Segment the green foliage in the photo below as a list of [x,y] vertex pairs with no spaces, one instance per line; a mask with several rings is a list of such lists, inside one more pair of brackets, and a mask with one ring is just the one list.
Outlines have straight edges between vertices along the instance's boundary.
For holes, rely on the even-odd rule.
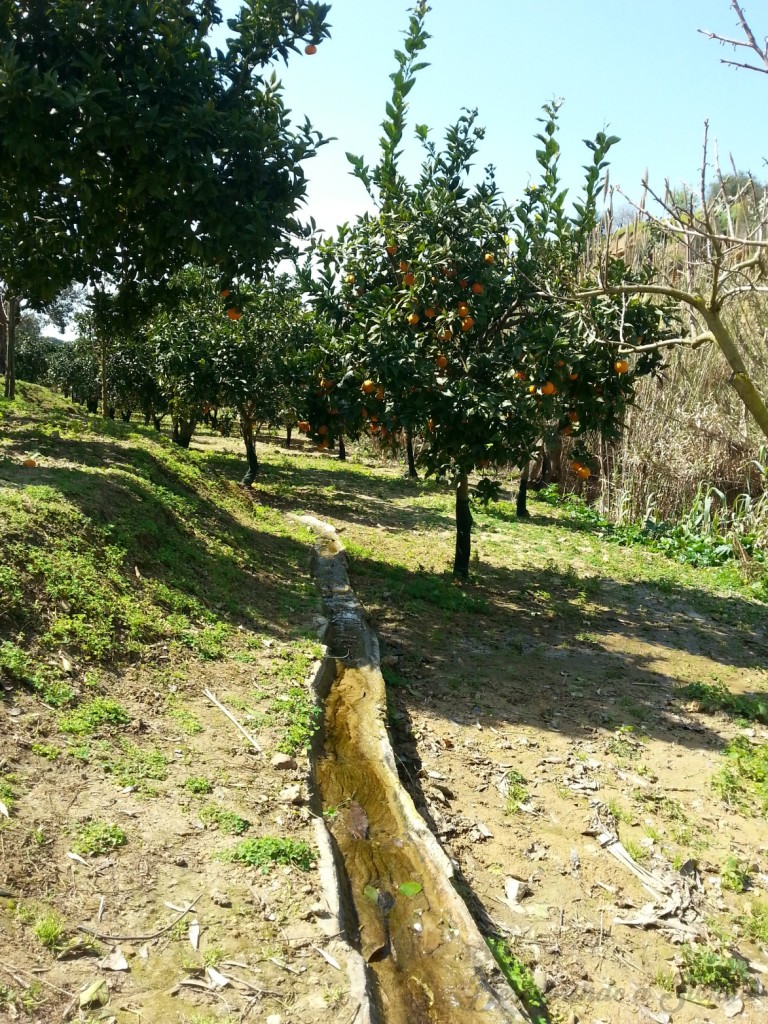
[[204,776],[190,776],[183,782],[183,788],[188,792],[197,795],[204,795],[212,793],[214,788],[212,782]]
[[681,696],[695,700],[703,712],[723,711],[736,718],[748,721],[756,721],[764,724],[768,723],[768,693],[759,693],[754,695],[744,694],[733,694],[722,682],[712,684],[702,683],[692,683],[683,687],[678,691]]
[[78,829],[72,847],[74,851],[84,856],[93,855],[102,855],[112,851],[126,844],[127,838],[124,830],[115,824],[98,821],[92,821],[85,824]]
[[764,815],[768,810],[768,743],[752,743],[745,735],[739,735],[726,746],[725,753],[728,763],[719,770],[712,779],[712,785],[724,801],[743,811],[756,809]]
[[755,941],[764,945],[768,943],[768,901],[757,899],[751,902],[749,915],[740,918],[739,922],[745,934]]
[[42,945],[52,953],[60,952],[65,944],[65,925],[62,919],[53,912],[48,912],[36,917],[33,926],[33,933]]
[[151,785],[151,781],[162,781],[167,777],[168,757],[157,749],[143,749],[123,740],[120,746],[121,755],[107,761],[105,768],[113,777],[116,783],[121,787],[134,786],[140,791],[148,795],[155,795],[156,789]]
[[272,866],[278,864],[295,866],[305,871],[311,870],[315,862],[315,855],[308,843],[291,839],[266,836],[258,839],[243,840],[234,847],[220,855],[221,859],[256,867],[266,870]]
[[225,834],[240,835],[250,828],[251,823],[234,812],[225,809],[213,804],[206,804],[199,812],[200,820],[206,825],[215,827]]
[[59,727],[61,732],[77,735],[83,735],[92,733],[105,726],[115,728],[131,723],[131,715],[116,701],[110,698],[99,697],[86,704],[81,705],[71,712],[59,718]]
[[748,866],[734,856],[728,856],[721,867],[720,875],[722,888],[737,893],[742,893],[749,887],[750,881]]
[[525,777],[519,772],[513,769],[507,772],[505,779],[507,788],[506,793],[506,813],[511,814],[515,813],[520,809],[520,805],[525,803],[531,798],[526,788],[527,783]]
[[742,988],[750,989],[751,985],[751,978],[747,967],[743,960],[728,956],[710,949],[688,946],[683,949],[683,960],[682,975],[684,983],[688,986],[709,988],[715,991],[730,994]]
[[289,755],[309,748],[312,737],[318,726],[321,712],[304,688],[295,686],[273,700],[271,708],[285,724],[285,728],[277,744],[277,749]]
[[227,277],[255,272],[290,249],[289,236],[299,230],[294,216],[307,188],[300,162],[314,154],[322,141],[308,123],[293,127],[271,68],[305,40],[322,41],[328,7],[310,0],[265,0],[256,5],[244,4],[228,22],[230,31],[222,50],[212,50],[205,37],[222,19],[220,3],[172,0],[159,6],[149,0],[71,0],[63,5],[3,5],[0,20],[0,123],[0,192],[4,198],[0,230],[4,262],[3,277],[14,295],[27,295],[37,303],[48,300],[73,279],[86,283],[157,281],[196,258],[218,266]]
[[60,755],[61,751],[56,747],[49,744],[41,743],[33,743],[31,747],[32,752],[37,755],[51,761],[56,760]]
[[492,954],[507,981],[523,1004],[533,1024],[546,1024],[549,1019],[544,996],[536,985],[531,970],[515,956],[508,942],[502,938],[487,936],[486,941]]

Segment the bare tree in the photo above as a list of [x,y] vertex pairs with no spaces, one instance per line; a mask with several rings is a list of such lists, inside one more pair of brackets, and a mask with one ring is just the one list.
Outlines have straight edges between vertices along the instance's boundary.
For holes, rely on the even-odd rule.
[[714,32],[702,29],[697,30],[703,35],[724,45],[733,47],[735,51],[746,49],[751,51],[757,55],[763,66],[740,61],[721,58],[721,63],[731,66],[768,74],[768,36],[764,40],[764,46],[760,46],[752,29],[746,18],[742,5],[736,0],[731,0],[731,6],[737,16],[743,35],[742,39],[726,37]]

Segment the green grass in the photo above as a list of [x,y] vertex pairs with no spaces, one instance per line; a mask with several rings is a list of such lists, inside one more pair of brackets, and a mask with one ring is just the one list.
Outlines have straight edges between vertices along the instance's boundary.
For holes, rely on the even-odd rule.
[[151,781],[162,781],[166,779],[169,761],[168,757],[156,748],[145,749],[125,741],[120,746],[121,754],[107,760],[105,767],[119,787],[133,786],[147,795],[156,795],[157,789],[151,785]]
[[751,695],[732,694],[723,683],[708,684],[704,683],[692,683],[683,687],[678,691],[680,695],[697,703],[702,712],[722,711],[735,718],[747,721],[756,721],[764,724],[768,723],[768,694],[762,693]]
[[203,824],[217,828],[224,834],[240,835],[250,829],[251,823],[236,813],[212,804],[207,804],[200,809],[199,816]]
[[724,748],[727,761],[712,778],[712,785],[723,801],[746,814],[768,814],[768,743],[751,743],[748,737],[739,735]]
[[60,717],[59,722],[59,728],[61,732],[75,735],[86,735],[94,732],[103,727],[118,728],[131,722],[131,715],[117,702],[110,698],[98,697],[93,700]]
[[305,688],[298,686],[291,686],[285,693],[281,694],[272,701],[270,709],[284,725],[277,746],[277,750],[291,755],[309,748],[312,737],[318,726],[321,712]]
[[52,953],[60,952],[66,944],[65,933],[65,925],[62,919],[53,912],[47,912],[35,918],[33,926],[33,933],[40,943]]
[[124,831],[117,825],[100,821],[92,821],[80,827],[75,835],[72,847],[74,851],[84,856],[93,855],[102,855],[112,851],[126,844],[127,837]]
[[768,944],[768,900],[754,899],[751,904],[749,915],[739,918],[739,922],[746,935],[756,942],[764,945]]
[[751,979],[747,966],[742,960],[706,948],[689,946],[683,949],[683,958],[682,977],[686,986],[707,988],[720,993],[731,994],[743,988],[748,990],[751,986]]
[[60,756],[61,752],[57,747],[43,743],[33,743],[31,749],[33,753],[48,760],[55,760]]
[[721,867],[720,875],[722,888],[737,893],[742,893],[749,887],[750,881],[748,866],[734,856],[728,856]]
[[197,795],[204,795],[212,793],[214,788],[213,783],[207,778],[203,776],[190,776],[183,782],[183,788],[188,792]]
[[311,870],[315,862],[315,855],[308,843],[291,839],[268,836],[256,839],[247,839],[240,842],[235,847],[220,854],[220,859],[268,870],[273,865],[289,865],[297,867],[304,871]]
[[506,777],[507,788],[505,812],[510,815],[518,812],[521,804],[526,804],[531,797],[526,787],[527,782],[524,776],[519,772],[513,769],[507,772]]
[[515,956],[508,942],[501,938],[488,936],[486,941],[502,973],[522,1003],[529,1016],[532,1024],[546,1024],[550,1020],[544,997],[536,985],[531,970]]

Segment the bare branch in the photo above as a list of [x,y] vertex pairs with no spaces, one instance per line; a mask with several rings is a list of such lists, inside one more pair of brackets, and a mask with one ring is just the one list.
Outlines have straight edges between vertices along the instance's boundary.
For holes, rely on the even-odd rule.
[[747,20],[742,7],[738,0],[731,0],[731,6],[736,14],[745,37],[743,40],[722,36],[716,33],[699,29],[698,31],[710,39],[725,45],[731,46],[735,49],[739,47],[750,49],[759,56],[764,66],[762,67],[721,58],[721,63],[739,68],[756,71],[768,74],[768,40],[765,46],[761,48]]

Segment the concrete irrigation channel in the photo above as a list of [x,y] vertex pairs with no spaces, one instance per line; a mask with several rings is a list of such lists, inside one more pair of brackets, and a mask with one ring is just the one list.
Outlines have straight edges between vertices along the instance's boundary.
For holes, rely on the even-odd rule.
[[327,882],[336,887],[339,927],[351,947],[352,985],[360,1000],[356,1020],[373,1024],[491,1024],[529,1020],[499,969],[466,906],[452,884],[453,866],[400,782],[386,727],[386,691],[380,668],[378,643],[367,623],[365,613],[349,583],[344,549],[332,527],[308,515],[300,519],[317,534],[312,567],[324,602],[326,655],[315,676],[315,689],[323,710],[322,727],[316,738],[313,762],[314,797]]

